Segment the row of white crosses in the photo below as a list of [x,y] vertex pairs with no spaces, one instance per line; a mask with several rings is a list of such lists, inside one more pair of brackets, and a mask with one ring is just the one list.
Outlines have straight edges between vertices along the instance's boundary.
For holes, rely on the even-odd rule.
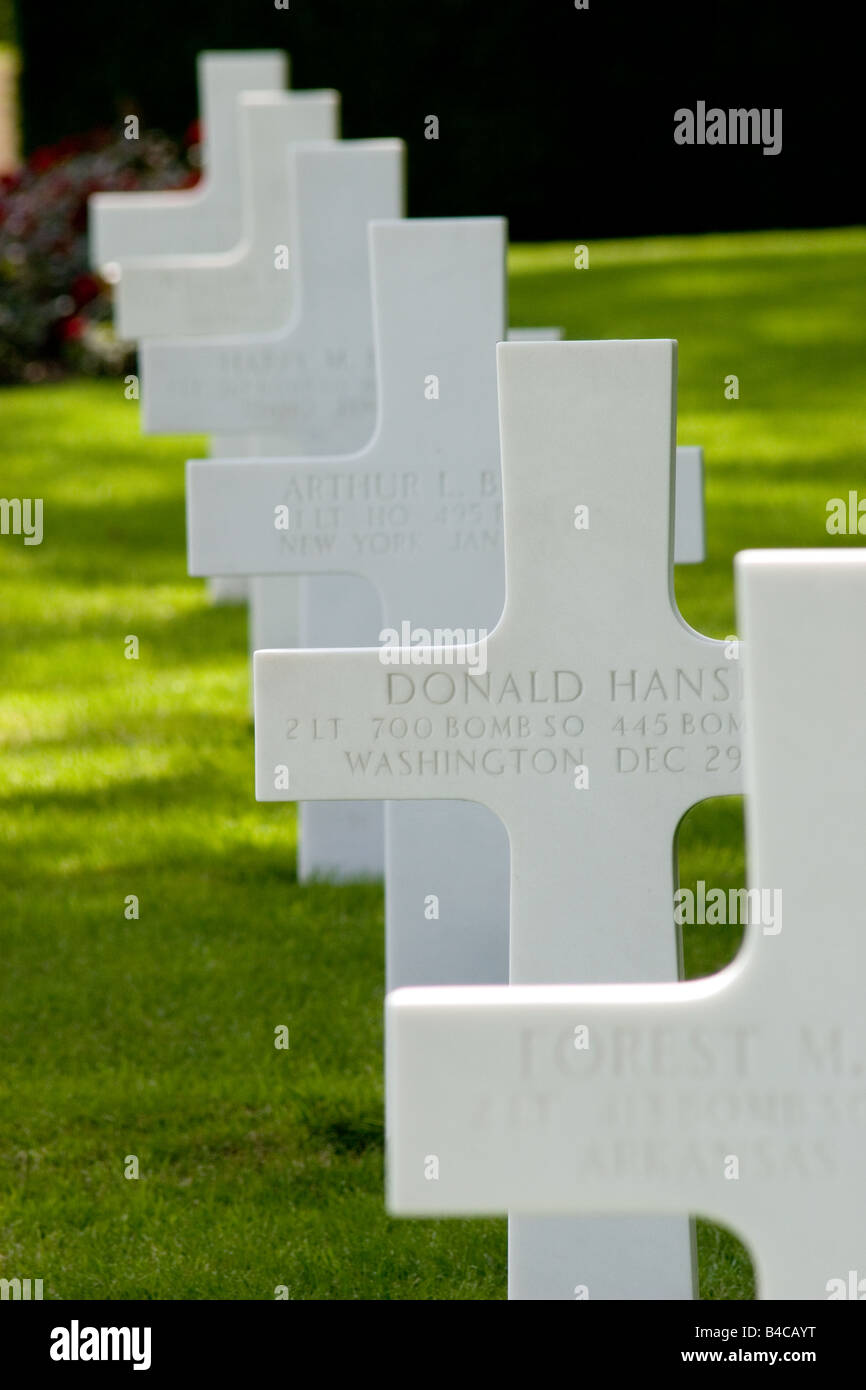
[[[291,103],[306,120],[331,119],[334,96],[244,96],[236,89],[241,232],[233,246],[147,266],[99,241],[99,258],[120,260],[123,321],[130,335],[182,332],[186,342],[145,341],[142,354],[146,421],[150,429],[204,428],[247,440],[247,448],[221,441],[220,452],[275,454],[269,462],[223,461],[190,465],[190,551],[193,573],[267,576],[256,582],[285,585],[287,576],[316,576],[301,640],[328,646],[370,644],[380,623],[494,628],[502,608],[503,586],[493,344],[504,335],[504,225],[493,220],[419,223],[396,221],[402,200],[398,142],[297,143]],[[649,786],[610,803],[619,819],[597,819],[605,787],[572,787],[572,797],[587,800],[579,822],[588,852],[567,870],[550,819],[530,808],[555,804],[571,774],[581,768],[584,714],[574,653],[603,628],[615,647],[625,594],[638,593],[650,624],[633,653],[667,625],[685,632],[669,603],[648,603],[648,569],[663,550],[668,579],[672,476],[670,427],[662,472],[644,477],[647,441],[642,420],[613,470],[600,452],[594,481],[563,513],[569,541],[617,566],[606,515],[625,525],[629,574],[599,603],[598,560],[585,571],[586,590],[557,595],[559,546],[527,525],[522,537],[533,564],[555,586],[524,584],[521,599],[509,559],[508,609],[496,638],[548,610],[576,607],[561,631],[544,619],[550,665],[503,677],[506,695],[490,704],[479,676],[467,690],[488,717],[444,699],[446,673],[410,668],[393,676],[374,745],[359,744],[343,784],[298,781],[306,737],[345,761],[348,724],[332,725],[335,715],[287,713],[279,656],[258,697],[260,796],[428,797],[424,773],[393,790],[407,754],[434,769],[436,802],[389,806],[387,896],[388,984],[495,984],[508,978],[507,848],[502,826],[482,803],[504,818],[512,843],[512,980],[675,979],[678,965],[670,907],[672,849]],[[512,1291],[516,1297],[560,1297],[576,1263],[613,1296],[687,1296],[693,1281],[688,1224],[679,1220],[585,1225],[515,1221],[512,1227]],[[308,871],[378,866],[375,816],[352,817],[352,802],[332,819],[303,822]],[[694,799],[737,787],[738,715],[729,689],[730,738],[673,793],[674,820]],[[677,559],[703,558],[700,450],[677,457]],[[448,759],[514,786],[505,769],[495,772],[502,735],[535,746],[506,750],[538,786],[505,816],[495,797],[453,777]],[[651,741],[645,726],[623,737],[625,775],[676,777],[680,753]],[[607,903],[597,885],[599,868],[624,847],[634,866]],[[541,399],[569,358],[555,345],[515,361],[543,363]],[[676,677],[692,691],[710,676],[705,649]],[[434,717],[447,724],[442,766],[429,756]],[[680,707],[700,732],[689,752],[714,748],[695,722],[704,697]],[[606,351],[646,345],[580,345],[603,376]],[[274,244],[290,248],[290,274],[274,284]],[[204,58],[204,94],[210,69],[223,77],[232,59]],[[246,305],[237,325],[262,324],[255,334],[232,332],[239,295]],[[633,914],[649,902],[653,923],[640,934]],[[583,902],[575,928],[564,914],[575,891]],[[574,526],[576,505],[588,508],[589,530]],[[372,314],[366,251],[368,222],[374,294]],[[292,597],[272,631],[286,633]],[[529,911],[545,919],[546,931],[528,928]],[[281,760],[269,762],[280,741],[275,722],[286,740]],[[582,918],[605,923],[594,934],[579,926]],[[288,512],[289,531],[274,525],[277,512]],[[284,282],[290,286],[286,304],[274,314]],[[229,321],[218,317],[222,284]],[[208,169],[222,169],[208,144]],[[435,379],[435,397],[420,389]]]
[[[377,419],[366,228],[371,219],[400,216],[403,203],[402,145],[397,141],[335,143],[338,98],[333,92],[293,94],[264,90],[285,78],[284,55],[203,54],[198,65],[205,128],[203,189],[172,194],[100,195],[92,203],[92,251],[95,264],[114,261],[123,271],[118,290],[120,331],[142,342],[144,428],[154,432],[207,431],[214,456],[331,454],[359,449],[371,437]],[[381,627],[380,598],[363,578],[330,575],[313,580],[282,574],[230,580],[212,577],[218,593],[234,597],[250,592],[250,648],[373,643]],[[382,875],[384,855],[380,807],[332,805],[302,808],[299,865],[301,879],[317,875],[344,878]],[[677,559],[693,564],[704,558],[702,451],[686,447],[677,453]],[[291,275],[275,267],[275,250],[291,250]],[[519,336],[556,336],[558,330],[518,330]],[[268,329],[285,307],[291,305],[286,322]],[[147,227],[153,224],[153,254],[147,257]],[[259,320],[262,332],[236,331]],[[182,334],[182,340],[165,341],[166,333]]]

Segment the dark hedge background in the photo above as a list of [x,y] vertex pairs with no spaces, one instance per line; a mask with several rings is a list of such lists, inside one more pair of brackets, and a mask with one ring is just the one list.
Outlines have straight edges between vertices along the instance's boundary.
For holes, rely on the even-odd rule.
[[[641,4],[591,0],[589,11],[575,11],[574,0],[290,0],[290,11],[277,11],[269,0],[18,0],[17,26],[24,57],[24,123],[27,149],[138,110],[148,123],[180,135],[195,113],[194,58],[199,48],[283,47],[291,54],[294,87],[332,86],[343,92],[343,133],[348,137],[400,135],[409,145],[411,215],[507,214],[514,239],[564,239],[759,227],[845,225],[863,219],[862,88],[861,50],[852,28],[859,9],[837,2],[798,7],[767,0]],[[776,157],[763,156],[759,148],[679,147],[673,143],[673,112],[700,99],[711,105],[784,108],[783,151]],[[439,143],[423,139],[424,116],[434,112],[441,120]]]

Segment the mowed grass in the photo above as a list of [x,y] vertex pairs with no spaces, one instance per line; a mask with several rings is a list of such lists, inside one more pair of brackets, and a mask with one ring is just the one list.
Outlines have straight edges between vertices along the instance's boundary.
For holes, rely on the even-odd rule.
[[[296,1299],[485,1299],[505,1296],[504,1221],[392,1221],[384,1214],[382,1084],[383,914],[378,886],[297,885],[294,808],[254,803],[244,613],[208,605],[203,584],[185,577],[183,460],[204,450],[201,440],[144,440],[119,382],[73,383],[0,393],[0,496],[45,498],[45,542],[37,548],[0,536],[2,662],[0,794],[0,1276],[42,1278],[48,1298],[270,1299],[281,1285]],[[856,230],[613,243],[590,247],[590,269],[575,271],[571,246],[516,247],[511,254],[511,323],[560,323],[572,337],[677,337],[680,343],[679,442],[703,444],[707,458],[708,562],[676,573],[678,599],[688,621],[716,637],[735,632],[731,556],[746,546],[856,544],[825,533],[825,501],[866,485],[866,232]],[[709,801],[689,815],[680,834],[681,882],[737,887],[744,878],[741,804]],[[750,1261],[733,1236],[700,1223],[701,1294],[709,1299],[752,1296]],[[740,944],[733,928],[685,928],[685,961],[692,976],[720,968]],[[739,377],[740,400],[725,400],[725,377]],[[290,1049],[274,1049],[277,1026],[289,1026]],[[127,635],[139,637],[139,660],[124,659]],[[131,894],[141,903],[138,921],[123,915]],[[124,1177],[129,1155],[138,1158],[139,1180]]]

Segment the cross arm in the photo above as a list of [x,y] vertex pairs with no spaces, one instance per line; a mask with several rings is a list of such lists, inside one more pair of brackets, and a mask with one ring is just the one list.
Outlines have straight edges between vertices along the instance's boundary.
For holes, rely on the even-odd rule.
[[[724,1135],[698,1092],[708,1079],[731,1095],[748,1080],[756,1083],[757,1030],[738,1032],[720,1004],[725,976],[685,984],[462,987],[397,990],[387,998],[386,1054],[388,1137],[388,1206],[395,1214],[569,1213],[707,1210],[707,1178],[724,1191]],[[686,1112],[693,1127],[695,1175],[678,1151],[682,1119]],[[438,1157],[438,1179],[431,1180],[424,1174],[427,1155]]]
[[449,744],[444,714],[438,721],[425,714],[406,715],[407,691],[415,679],[452,679],[446,672],[386,664],[387,648],[331,650],[255,652],[256,795],[259,800],[430,799],[484,800],[484,790],[468,748],[460,755]]

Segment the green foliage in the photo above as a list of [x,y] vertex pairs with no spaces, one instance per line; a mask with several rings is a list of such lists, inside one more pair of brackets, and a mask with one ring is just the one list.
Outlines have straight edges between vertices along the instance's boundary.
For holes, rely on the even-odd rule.
[[[9,389],[0,394],[3,493],[45,499],[45,542],[37,549],[0,536],[0,740],[0,1044],[0,1275],[43,1278],[50,1298],[270,1298],[280,1284],[296,1299],[500,1299],[506,1290],[504,1221],[390,1221],[382,1201],[382,897],[377,886],[299,886],[294,873],[294,808],[253,801],[246,640],[241,610],[208,607],[203,584],[185,577],[183,459],[203,453],[202,441],[140,439],[137,412],[117,381],[103,380]],[[720,637],[734,631],[731,557],[745,546],[845,544],[824,531],[825,503],[862,477],[866,234],[853,232],[611,244],[590,248],[590,270],[574,271],[570,246],[517,247],[512,256],[512,322],[563,324],[571,336],[678,336],[680,343],[680,442],[704,444],[708,471],[708,561],[677,573],[678,602],[692,625]],[[680,828],[681,881],[736,886],[744,877],[740,803],[728,800],[698,806]],[[748,1259],[733,1235],[701,1222],[698,1233],[703,1297],[740,1299],[753,1293]],[[717,969],[736,952],[739,936],[729,928],[684,928],[686,964],[692,976]],[[739,375],[740,400],[724,400],[724,377]],[[140,660],[124,660],[125,635],[140,637]],[[123,917],[128,894],[140,896],[140,920]],[[272,1045],[279,1023],[291,1029],[288,1051]],[[124,1158],[139,1157],[141,1178],[124,1179]]]
[[107,283],[90,269],[87,230],[89,197],[96,192],[143,190],[188,187],[198,176],[167,138],[147,131],[136,141],[106,131],[95,131],[83,136],[68,136],[54,145],[35,150],[20,171],[0,177],[0,383],[38,382],[73,371],[94,375],[122,374],[132,366],[133,345],[117,341],[111,323],[111,293]]

